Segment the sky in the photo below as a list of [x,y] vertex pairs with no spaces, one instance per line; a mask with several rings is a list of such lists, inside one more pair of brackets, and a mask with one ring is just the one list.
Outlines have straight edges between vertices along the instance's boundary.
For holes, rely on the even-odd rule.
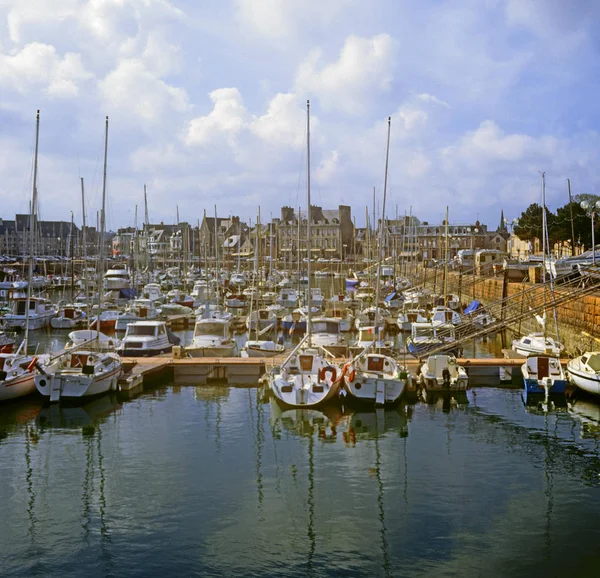
[[387,218],[410,211],[424,221],[441,223],[448,205],[451,223],[482,221],[495,229],[502,210],[509,221],[542,197],[540,171],[546,172],[546,198],[551,210],[568,202],[567,177],[574,193],[598,193],[600,90],[600,2],[589,0],[222,0],[0,0],[0,217],[11,220],[16,212],[27,212],[31,195],[36,108],[41,110],[38,194],[41,219],[82,221],[80,177],[84,177],[87,221],[94,224],[101,204],[104,124],[108,114],[107,226],[112,229],[136,224],[143,223],[145,184],[151,223],[197,222],[203,214],[236,215],[255,223],[259,205],[263,222],[279,215],[281,205],[306,207],[306,100],[311,102],[311,202],[326,209],[349,204],[361,227],[375,187],[379,215],[382,206],[388,115],[392,120],[386,208]]

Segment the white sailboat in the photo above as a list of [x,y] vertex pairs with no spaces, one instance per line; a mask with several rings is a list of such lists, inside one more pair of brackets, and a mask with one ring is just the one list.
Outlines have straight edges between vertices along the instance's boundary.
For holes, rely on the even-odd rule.
[[[391,121],[391,116],[388,123],[386,158],[381,221],[379,235],[379,244],[381,251],[378,262],[377,270],[374,326],[370,328],[362,326],[358,343],[362,344],[361,338],[371,337],[362,351],[348,363],[344,367],[342,371],[343,379],[346,390],[354,399],[378,405],[392,404],[398,402],[404,390],[408,377],[408,372],[399,366],[393,357],[385,353],[393,348],[393,343],[386,343],[382,341],[382,327],[376,323],[381,314],[379,308],[381,269],[385,256],[384,230],[385,206],[386,199]],[[372,348],[377,348],[378,352],[366,353]]]
[[[93,396],[117,389],[118,379],[122,372],[121,361],[114,349],[108,350],[107,344],[115,342],[102,337],[98,331],[83,330],[70,334],[72,347],[45,361],[36,365],[39,372],[35,378],[35,386],[41,394],[52,402],[56,402],[63,398],[77,398]],[[105,222],[107,154],[108,146],[108,117],[106,117],[105,130],[102,208],[100,215],[100,272],[104,270],[104,244]],[[89,340],[76,339],[75,334],[90,336]],[[101,292],[99,288],[98,299],[101,307]]]
[[311,241],[310,165],[310,105],[307,100],[307,256],[307,278],[308,282],[307,295],[307,330],[306,335],[278,369],[269,375],[269,383],[271,391],[279,402],[291,407],[315,407],[323,405],[334,398],[337,394],[341,380],[339,367],[332,364],[316,349],[311,347],[311,274],[311,261],[310,257]]
[[38,109],[36,117],[36,131],[32,198],[30,215],[28,272],[27,295],[24,301],[24,324],[25,336],[16,353],[0,353],[0,402],[28,395],[35,391],[34,374],[33,372],[38,359],[28,354],[27,350],[29,333],[31,326],[30,322],[31,308],[30,309],[34,258],[33,252],[35,229],[34,225],[37,205],[37,170],[39,135],[39,123],[40,117]]

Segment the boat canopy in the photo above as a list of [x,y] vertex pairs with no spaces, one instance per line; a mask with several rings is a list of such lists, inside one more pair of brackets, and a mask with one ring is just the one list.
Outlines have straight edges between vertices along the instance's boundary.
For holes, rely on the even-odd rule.
[[463,312],[464,314],[468,314],[472,313],[476,311],[481,307],[481,303],[477,300],[473,300],[465,309]]

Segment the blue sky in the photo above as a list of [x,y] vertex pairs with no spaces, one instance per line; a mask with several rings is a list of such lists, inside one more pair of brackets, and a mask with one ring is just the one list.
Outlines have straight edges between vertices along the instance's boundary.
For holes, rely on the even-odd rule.
[[86,181],[88,221],[94,222],[100,203],[104,117],[110,116],[107,223],[112,229],[133,224],[136,203],[141,223],[144,183],[148,188],[150,221],[174,222],[178,206],[181,221],[202,219],[203,210],[255,219],[259,204],[264,221],[283,205],[305,205],[305,101],[311,99],[313,203],[328,208],[350,203],[360,225],[374,185],[380,200],[383,185],[387,115],[393,116],[387,214],[412,210],[423,220],[440,222],[449,204],[451,223],[478,219],[496,227],[502,207],[508,218],[516,217],[532,202],[540,200],[540,171],[546,171],[548,204],[554,209],[567,201],[566,179],[571,178],[572,192],[598,193],[600,3],[587,0],[187,0],[0,0],[0,188],[3,218],[29,210],[35,109],[41,109],[39,192],[41,218],[81,221],[79,176]]

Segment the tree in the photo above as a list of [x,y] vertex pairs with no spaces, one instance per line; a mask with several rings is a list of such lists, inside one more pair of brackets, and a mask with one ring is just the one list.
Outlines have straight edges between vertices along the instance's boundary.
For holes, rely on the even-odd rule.
[[[514,227],[514,233],[522,240],[527,241],[531,241],[542,238],[542,222],[543,210],[541,206],[534,202],[523,212]],[[546,208],[546,215],[549,231],[551,230],[556,219],[556,216]]]
[[589,213],[580,206],[579,202],[573,201],[557,209],[557,213],[550,236],[551,243],[560,242],[570,242],[572,233],[571,222],[571,213],[572,211],[574,238],[575,236],[575,244],[582,244],[585,246],[591,246],[591,221]]

